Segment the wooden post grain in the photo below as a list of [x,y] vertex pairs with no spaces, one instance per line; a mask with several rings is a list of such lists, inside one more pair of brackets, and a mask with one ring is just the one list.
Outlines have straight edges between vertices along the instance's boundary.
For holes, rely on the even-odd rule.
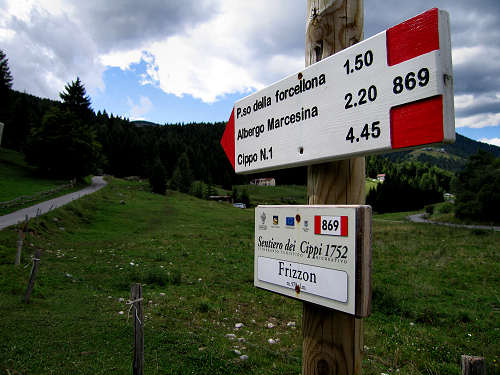
[[[303,304],[303,374],[336,374],[360,374],[363,343],[363,321],[345,313],[331,310],[308,303]],[[305,63],[306,67],[363,39],[363,0],[307,0],[307,17]],[[350,159],[310,166],[308,170],[308,204],[365,204],[365,161],[364,156]]]
[[466,355],[461,355],[461,363],[462,375],[485,375],[485,362],[483,357],[472,356]]
[[137,283],[132,286],[131,291],[131,309],[133,313],[134,321],[134,348],[133,371],[133,375],[143,375],[144,369],[144,326],[143,305],[142,288],[141,284]]
[[24,301],[25,303],[29,303],[29,301],[31,294],[33,290],[39,265],[40,259],[40,250],[36,248],[35,255],[33,260],[33,264],[27,289],[25,294]]

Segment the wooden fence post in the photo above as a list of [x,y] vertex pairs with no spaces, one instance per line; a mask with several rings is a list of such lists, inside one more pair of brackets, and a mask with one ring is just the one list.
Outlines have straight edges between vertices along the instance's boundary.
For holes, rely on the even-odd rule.
[[33,266],[31,272],[29,281],[27,289],[25,294],[24,301],[25,303],[29,303],[29,300],[34,287],[35,282],[40,260],[40,249],[36,249],[35,254],[33,261]]
[[133,371],[133,375],[143,375],[144,367],[144,325],[143,306],[142,287],[140,283],[135,283],[131,289],[131,299],[129,302],[134,318],[134,348]]
[[27,214],[26,217],[25,222],[22,229],[19,229],[18,233],[17,250],[16,254],[15,265],[20,265],[23,242],[25,237],[25,233],[27,232],[28,227],[28,223],[29,219]]
[[[337,374],[360,374],[363,343],[363,321],[350,315],[303,302],[303,374]],[[307,16],[305,60],[306,67],[363,39],[363,0],[307,0]],[[365,204],[365,161],[364,156],[350,159],[316,165],[308,167],[308,204]]]
[[461,363],[462,375],[485,375],[485,362],[483,357],[471,356],[465,355],[461,355]]

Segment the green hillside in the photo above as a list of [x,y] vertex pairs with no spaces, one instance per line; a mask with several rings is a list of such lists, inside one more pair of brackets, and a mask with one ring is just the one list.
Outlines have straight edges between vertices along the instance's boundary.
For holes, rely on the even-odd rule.
[[84,187],[86,183],[78,183],[71,185],[69,180],[53,179],[39,175],[35,169],[27,165],[24,159],[24,155],[18,152],[10,150],[4,148],[0,148],[0,202],[4,202],[0,206],[0,215],[4,215],[9,213],[35,204],[50,199],[75,191]]
[[[169,192],[166,197],[149,193],[147,184],[110,178],[110,184],[100,191],[31,221],[27,241],[34,244],[24,249],[21,267],[13,267],[17,234],[8,230],[0,231],[0,325],[2,332],[0,343],[0,373],[12,374],[131,374],[133,351],[133,312],[129,312],[130,285],[137,282],[143,285],[145,344],[145,374],[300,374],[303,333],[302,320],[302,303],[253,287],[253,258],[254,211],[237,209],[228,204],[201,200],[176,192]],[[500,282],[500,233],[447,228],[409,223],[403,219],[406,214],[374,216],[373,225],[373,292],[372,315],[364,321],[363,374],[456,374],[460,372],[460,356],[465,353],[486,356],[488,374],[498,374],[498,286]],[[40,267],[30,305],[22,302],[31,267],[31,257],[35,248],[42,249]]]
[[23,154],[10,150],[4,148],[0,148],[0,202],[8,201],[23,195],[32,195],[41,192],[53,189],[69,182],[65,180],[51,179],[38,176],[35,170],[26,164]]
[[500,147],[484,143],[478,142],[456,133],[456,142],[452,144],[440,145],[413,150],[392,153],[381,155],[395,162],[410,161],[417,161],[430,164],[449,171],[456,172],[460,171],[464,166],[467,160],[470,156],[475,154],[480,150],[486,151],[493,154],[496,157],[500,156]]

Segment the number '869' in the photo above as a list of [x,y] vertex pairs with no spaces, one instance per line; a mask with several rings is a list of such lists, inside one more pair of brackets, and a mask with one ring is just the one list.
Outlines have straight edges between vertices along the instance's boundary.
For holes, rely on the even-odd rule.
[[428,68],[421,68],[416,75],[414,72],[410,72],[406,75],[404,79],[400,76],[395,77],[393,81],[393,90],[394,94],[398,94],[402,93],[405,89],[409,91],[414,89],[418,86],[422,87],[426,86],[429,82],[430,78],[430,74]]
[[321,227],[323,231],[338,231],[339,225],[339,221],[337,220],[322,220],[322,224]]

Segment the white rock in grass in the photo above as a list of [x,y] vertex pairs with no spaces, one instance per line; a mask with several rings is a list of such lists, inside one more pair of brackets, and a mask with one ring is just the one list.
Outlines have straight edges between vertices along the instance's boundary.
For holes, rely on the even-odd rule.
[[134,266],[134,262],[132,262],[128,263],[132,266]]
[[118,313],[119,315],[123,315],[124,313],[124,311],[119,311]]
[[270,329],[275,327],[276,326],[272,323],[270,322],[266,324],[266,327]]
[[235,349],[234,352],[236,355],[240,356],[241,354],[241,352],[239,350]]
[[229,334],[227,334],[224,336],[230,340],[234,340],[236,339],[236,335],[231,333]]
[[246,339],[242,337],[241,337],[237,339],[239,340],[238,341],[242,343],[246,342]]
[[235,326],[236,329],[239,329],[243,327],[245,325],[242,323],[236,323]]
[[125,299],[121,297],[117,300],[120,302],[124,302],[125,300]]
[[275,344],[276,342],[277,341],[272,338],[271,338],[267,340],[269,344]]
[[249,360],[248,359],[248,355],[242,355],[239,357],[241,361]]
[[291,321],[287,323],[287,327],[296,327],[296,322],[292,321]]
[[162,292],[160,292],[160,296],[165,296],[166,294]]

